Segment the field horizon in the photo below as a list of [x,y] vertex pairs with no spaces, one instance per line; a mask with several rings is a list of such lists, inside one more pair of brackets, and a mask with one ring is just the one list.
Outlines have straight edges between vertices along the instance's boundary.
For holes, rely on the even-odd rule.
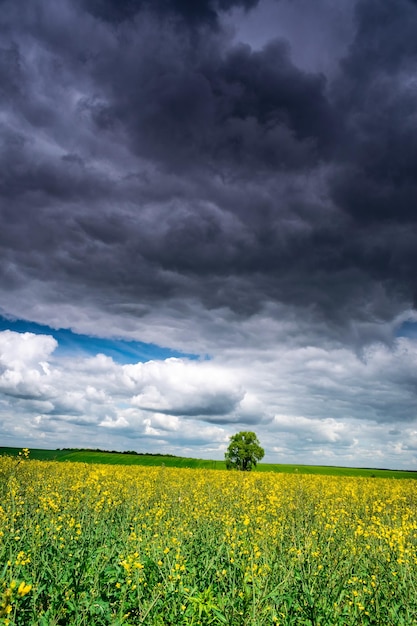
[[[46,449],[30,448],[30,458],[35,460],[48,461],[91,463],[114,465],[165,466],[167,467],[197,469],[226,470],[226,465],[224,461],[184,457],[169,454],[128,451],[123,452],[88,448],[68,448]],[[326,465],[283,464],[259,463],[254,471],[259,472],[291,473],[358,477],[412,479],[417,479],[417,470],[399,470],[387,468],[357,467]],[[0,456],[19,456],[23,448],[9,447],[0,446]]]

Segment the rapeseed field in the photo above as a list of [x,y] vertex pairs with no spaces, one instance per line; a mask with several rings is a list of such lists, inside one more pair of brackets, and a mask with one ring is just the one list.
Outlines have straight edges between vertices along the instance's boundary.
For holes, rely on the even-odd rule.
[[417,486],[414,480],[401,480],[265,473],[247,473],[155,467],[91,465],[28,460],[28,450],[20,458],[0,457],[0,624],[5,626],[112,625],[186,626],[202,625],[254,626],[273,625],[352,625],[409,626],[417,622]]

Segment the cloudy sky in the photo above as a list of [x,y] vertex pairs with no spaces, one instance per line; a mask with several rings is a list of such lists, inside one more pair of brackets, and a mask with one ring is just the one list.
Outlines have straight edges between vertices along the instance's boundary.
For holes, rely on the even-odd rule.
[[239,430],[255,430],[266,451],[266,461],[417,469],[417,452],[417,2],[408,0],[167,0],[0,0],[0,445],[52,448],[78,446],[162,452],[216,459],[222,458],[230,435]]

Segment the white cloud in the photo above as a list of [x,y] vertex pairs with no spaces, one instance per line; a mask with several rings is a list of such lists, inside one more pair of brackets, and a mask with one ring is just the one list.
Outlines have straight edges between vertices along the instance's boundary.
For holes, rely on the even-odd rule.
[[141,392],[133,396],[132,403],[136,406],[145,410],[185,416],[218,416],[230,414],[243,397],[244,393],[237,380],[234,379],[233,373],[210,362],[187,361],[176,358],[171,358],[161,362],[153,361],[124,366],[124,372]]
[[42,362],[48,359],[57,346],[56,340],[51,336],[41,335],[37,335],[30,333],[17,333],[7,330],[0,332],[0,363],[14,369],[19,370],[27,368],[30,365],[34,367],[41,366]]
[[309,443],[319,444],[328,443],[342,443],[352,445],[354,440],[349,433],[347,425],[332,418],[319,419],[310,419],[305,417],[299,416],[275,415],[271,424],[271,430],[276,431],[280,431],[295,435],[300,440]]
[[417,461],[417,344],[413,339],[399,338],[390,346],[375,342],[360,354],[338,346],[290,347],[284,344],[243,351],[233,348],[210,360],[169,359],[121,366],[105,355],[86,358],[54,355],[56,343],[51,336],[0,332],[0,433],[7,444],[53,447],[80,446],[167,452],[221,459],[229,436],[238,430],[255,430],[266,450],[266,461],[412,467]]
[[57,346],[57,342],[53,337],[28,333],[15,333],[7,330],[0,333],[0,392],[6,395],[22,398],[39,398],[47,392],[50,378],[49,366],[45,363]]

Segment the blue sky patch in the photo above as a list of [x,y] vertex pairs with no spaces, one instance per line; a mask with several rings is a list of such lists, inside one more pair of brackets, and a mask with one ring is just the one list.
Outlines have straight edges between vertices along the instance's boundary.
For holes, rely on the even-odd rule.
[[75,333],[68,329],[54,329],[48,326],[24,320],[13,320],[0,316],[0,331],[9,330],[21,333],[27,332],[52,336],[58,341],[58,347],[54,354],[58,356],[94,356],[100,353],[110,357],[117,363],[125,364],[155,360],[163,360],[171,357],[197,359],[198,355],[184,353],[149,343],[119,339],[108,339]]
[[405,337],[411,339],[417,339],[417,322],[407,321],[401,324],[401,326],[397,329],[396,334],[397,337]]

